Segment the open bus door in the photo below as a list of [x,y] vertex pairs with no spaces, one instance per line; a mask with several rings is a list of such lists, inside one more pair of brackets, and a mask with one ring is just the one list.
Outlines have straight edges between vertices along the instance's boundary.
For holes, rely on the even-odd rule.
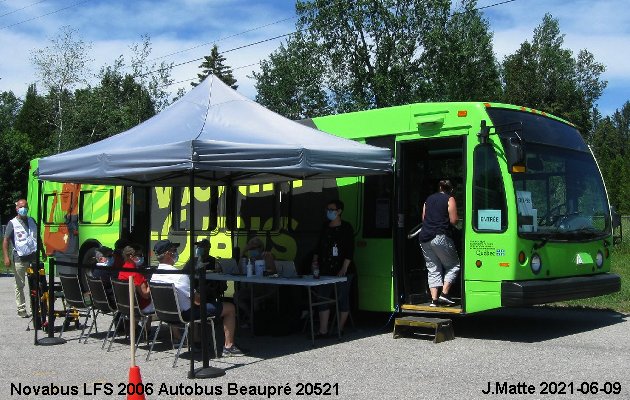
[[143,187],[125,187],[124,192],[124,200],[122,215],[121,238],[122,238],[134,243],[140,244],[144,250],[148,261],[151,248],[150,243],[150,221],[151,188]]
[[[440,179],[450,179],[454,186],[453,194],[457,201],[460,222],[464,220],[465,200],[465,135],[455,137],[399,142],[397,146],[396,184],[397,210],[396,214],[398,219],[394,241],[396,262],[395,276],[397,301],[401,304],[428,305],[430,301],[427,282],[427,273],[424,258],[416,235],[409,240],[408,235],[417,228],[421,222],[423,205],[427,197],[436,192]],[[452,288],[452,296],[459,298],[464,292],[462,282],[463,269]],[[458,234],[454,239],[461,260],[463,260],[463,234]],[[454,307],[461,310],[461,304]],[[458,229],[458,233],[464,230]]]

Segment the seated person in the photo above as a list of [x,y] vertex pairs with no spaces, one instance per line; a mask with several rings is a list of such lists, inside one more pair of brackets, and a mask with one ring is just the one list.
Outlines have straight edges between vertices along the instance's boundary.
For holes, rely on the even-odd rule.
[[[133,276],[136,289],[139,306],[143,313],[152,313],[154,310],[150,295],[150,291],[146,277],[142,274],[138,272],[128,272],[123,270],[119,272],[118,277],[119,280],[128,281],[129,276]],[[125,261],[122,266],[123,269],[133,269],[138,268],[144,265],[144,260],[142,248],[137,244],[132,244],[127,246],[121,251]]]
[[130,244],[128,240],[124,239],[118,239],[115,243],[113,252],[114,262],[113,267],[116,268],[122,268],[123,265],[125,261],[122,252],[125,247]]
[[106,246],[102,246],[95,249],[94,256],[96,268],[92,270],[92,276],[95,278],[100,278],[103,282],[106,287],[108,286],[111,288],[111,278],[117,278],[118,271],[109,270],[109,268],[114,267],[114,251],[110,248]]
[[272,253],[264,250],[264,244],[259,237],[254,237],[249,240],[242,254],[242,258],[246,258],[254,262],[258,260],[265,260],[265,271],[269,273],[276,273],[275,262],[274,257]]
[[[177,246],[178,248],[180,243],[173,243],[169,240],[160,240],[154,246],[154,252],[159,262],[157,270],[151,278],[151,282],[160,283],[173,283],[176,290],[181,311],[182,318],[188,321],[191,319],[198,319],[200,315],[200,299],[198,293],[195,294],[195,299],[194,306],[191,307],[190,294],[190,279],[188,274],[160,274],[160,271],[180,271],[174,265],[178,258]],[[212,301],[209,298],[205,306],[208,316],[222,317],[225,337],[225,345],[223,349],[223,357],[234,356],[241,356],[245,354],[234,343],[235,315],[235,309],[232,303]]]
[[[255,284],[243,283],[235,294],[235,299],[239,307],[239,310],[243,310],[248,316],[251,308],[251,285],[253,285],[253,289],[254,298],[258,300],[276,295],[278,290],[277,285]],[[252,237],[248,242],[243,252],[242,257],[252,261],[261,260],[265,260],[265,271],[268,273],[276,273],[274,256],[269,252],[264,250],[264,245],[262,241],[259,237]],[[256,302],[253,307],[257,308],[258,304]]]
[[109,304],[114,310],[116,307],[115,299],[111,282],[112,278],[117,278],[119,272],[110,270],[114,264],[114,259],[113,250],[106,246],[102,246],[94,250],[95,268],[91,272],[93,278],[101,279]]
[[[187,261],[182,270],[183,272],[190,273],[191,265],[195,264],[197,271],[215,270],[216,259],[209,254],[211,245],[208,239],[203,239],[194,243],[195,247],[195,257],[193,261]],[[227,283],[224,281],[206,280],[206,293],[207,299],[212,299],[216,301],[223,297],[224,292],[227,290]],[[194,288],[199,291],[199,273],[195,273]]]

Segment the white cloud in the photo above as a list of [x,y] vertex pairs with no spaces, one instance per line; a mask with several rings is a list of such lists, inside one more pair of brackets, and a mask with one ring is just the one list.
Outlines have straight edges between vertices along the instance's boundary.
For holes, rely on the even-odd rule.
[[[62,25],[69,25],[78,30],[84,40],[93,44],[92,55],[94,73],[103,65],[112,63],[119,54],[129,55],[129,45],[139,42],[142,34],[149,34],[153,45],[152,59],[191,48],[195,48],[157,60],[178,63],[203,57],[208,54],[213,41],[294,15],[294,0],[278,0],[259,2],[247,0],[135,0],[131,1],[89,1],[59,12],[0,30],[0,90],[12,90],[17,96],[23,96],[29,84],[35,81],[35,72],[28,57],[32,50],[46,46]],[[630,40],[630,14],[627,0],[518,0],[482,9],[494,33],[494,48],[499,60],[515,51],[524,40],[531,40],[534,28],[540,24],[546,11],[559,19],[561,31],[565,36],[565,45],[576,52],[586,47],[608,69],[603,77],[609,81],[609,87],[600,101],[605,114],[621,106],[628,98],[623,99],[625,87],[630,93],[630,54],[625,50]],[[295,18],[284,22],[218,41],[220,52],[293,31]],[[236,68],[258,62],[275,50],[283,38],[225,53],[228,65]],[[0,19],[0,28],[46,14],[75,3],[54,1],[36,4]],[[259,67],[255,65],[234,71],[241,92],[250,98],[255,95],[254,82],[246,76]],[[200,60],[173,69],[172,75],[175,81],[190,79],[196,77]],[[0,3],[0,15],[32,4],[33,0],[13,0]],[[494,5],[498,0],[479,0],[478,7]],[[185,82],[173,87],[173,93],[179,87],[190,88],[189,82]]]

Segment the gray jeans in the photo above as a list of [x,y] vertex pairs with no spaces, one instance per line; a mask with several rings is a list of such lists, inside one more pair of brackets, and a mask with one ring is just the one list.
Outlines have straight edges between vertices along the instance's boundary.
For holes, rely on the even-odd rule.
[[442,234],[437,236],[429,242],[421,243],[421,248],[425,259],[428,272],[428,284],[430,288],[441,287],[444,281],[451,283],[455,280],[460,269],[460,262],[452,239],[447,236]]

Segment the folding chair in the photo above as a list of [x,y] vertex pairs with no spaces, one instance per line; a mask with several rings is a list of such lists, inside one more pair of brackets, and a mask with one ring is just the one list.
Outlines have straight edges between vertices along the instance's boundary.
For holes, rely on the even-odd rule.
[[[87,281],[90,291],[92,299],[93,308],[97,309],[95,316],[95,326],[96,324],[96,320],[99,314],[113,315],[112,322],[111,322],[106,336],[103,341],[102,348],[103,350],[107,341],[112,333],[112,329],[116,320],[120,315],[115,305],[110,304],[108,296],[103,281],[98,278],[88,277]],[[89,336],[91,332],[91,327],[87,335]],[[115,337],[115,330],[113,334]]]
[[[118,311],[124,318],[119,318],[114,331],[117,331],[120,324],[125,318],[129,320],[131,316],[131,310],[129,306],[129,283],[126,281],[112,280],[112,285]],[[155,315],[154,313],[148,314],[143,313],[139,306],[137,294],[134,287],[135,302],[134,305],[134,315],[136,320],[140,321],[141,327],[140,333],[138,334],[138,338],[141,338],[145,330],[149,319]],[[115,334],[111,336],[108,352],[110,350],[115,336]],[[136,349],[139,345],[140,340],[136,340]],[[148,337],[147,339],[147,345],[148,343]]]
[[[148,353],[146,359],[148,361],[163,322],[168,325],[172,325],[184,330],[179,343],[173,364],[175,368],[184,342],[187,338],[189,328],[191,321],[185,321],[181,315],[181,311],[176,290],[173,284],[169,283],[160,283],[150,282],[149,285],[156,314],[159,320],[159,324],[155,333]],[[213,346],[215,357],[218,357],[217,351],[214,320],[214,316],[208,316],[207,321],[211,324]],[[175,349],[171,330],[171,343],[174,350]],[[197,319],[192,322],[197,323],[201,323],[201,319]]]
[[[87,302],[80,285],[78,276],[74,275],[67,275],[61,274],[60,279],[66,303],[69,307],[66,308],[65,317],[59,337],[63,335],[65,327],[73,313],[72,308],[77,309],[77,314],[73,316],[80,322],[80,317],[85,317],[85,318],[78,341],[81,342],[81,339],[83,339],[88,319],[95,314],[94,313],[91,303],[91,299],[89,293]],[[90,332],[95,322],[95,316],[90,325]],[[85,335],[84,343],[87,342],[88,335]]]

